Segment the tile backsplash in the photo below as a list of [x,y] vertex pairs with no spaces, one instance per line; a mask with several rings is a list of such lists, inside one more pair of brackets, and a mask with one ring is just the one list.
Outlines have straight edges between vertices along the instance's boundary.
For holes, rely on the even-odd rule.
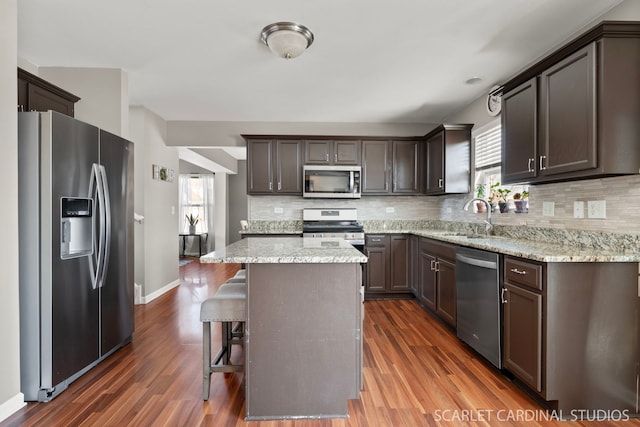
[[[497,212],[492,215],[492,222],[497,225],[525,226],[546,228],[640,234],[640,175],[615,177],[530,186],[529,212],[525,214],[516,214],[512,211],[506,214]],[[463,211],[462,207],[472,194],[433,197],[421,196],[384,196],[378,197],[366,196],[357,200],[328,200],[304,199],[298,196],[249,196],[248,209],[248,220],[265,221],[279,221],[302,220],[302,208],[325,207],[343,208],[348,207],[357,207],[359,220],[434,220],[472,222],[482,222],[486,215]],[[583,201],[587,217],[587,201],[606,201],[606,219],[573,218],[574,201]],[[544,216],[542,210],[543,202],[554,202],[554,216]]]

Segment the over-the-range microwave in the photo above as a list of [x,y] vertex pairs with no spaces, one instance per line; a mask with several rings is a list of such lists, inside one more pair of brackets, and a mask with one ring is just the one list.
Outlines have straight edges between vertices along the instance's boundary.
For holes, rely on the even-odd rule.
[[361,198],[361,166],[345,166],[337,165],[333,166],[325,165],[303,165],[303,198]]

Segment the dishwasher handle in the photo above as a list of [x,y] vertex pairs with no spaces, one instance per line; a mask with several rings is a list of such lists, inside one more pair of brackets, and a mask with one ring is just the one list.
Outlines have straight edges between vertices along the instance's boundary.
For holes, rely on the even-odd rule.
[[468,264],[479,267],[496,270],[498,268],[496,262],[479,259],[466,256],[458,253],[456,256],[456,260]]

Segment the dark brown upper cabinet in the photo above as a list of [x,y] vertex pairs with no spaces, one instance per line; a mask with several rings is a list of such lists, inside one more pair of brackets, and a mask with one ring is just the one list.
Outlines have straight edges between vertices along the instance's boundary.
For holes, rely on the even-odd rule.
[[426,144],[425,153],[426,176],[425,180],[426,184],[425,193],[429,195],[440,195],[445,194],[468,193],[470,189],[471,152],[471,134],[472,124],[442,124],[426,135],[424,139]]
[[361,183],[363,195],[370,194],[378,194],[380,195],[389,194],[391,190],[390,186],[392,161],[391,145],[389,140],[362,140],[362,172]]
[[640,135],[640,99],[637,95],[640,91],[640,22],[603,22],[582,36],[574,40],[505,84],[502,104],[503,152],[503,183],[539,183],[630,174],[637,174],[640,168],[640,144],[636,143]]
[[422,152],[423,143],[419,140],[414,139],[412,140],[392,140],[392,166],[393,164],[392,177],[393,181],[392,188],[392,193],[415,194],[419,194],[423,192],[424,188]]
[[305,164],[328,165],[360,165],[361,147],[360,140],[330,140],[314,139],[305,141]]
[[362,141],[362,195],[423,194],[423,172],[422,151],[423,143],[420,138],[398,138],[396,139],[386,139],[378,140],[370,139]]
[[74,105],[80,98],[20,68],[17,69],[18,87],[18,111],[45,111],[52,110],[69,116],[74,117]]
[[537,142],[538,138],[537,123],[537,78],[533,78],[508,93],[503,95],[501,115],[502,123],[502,181],[506,183],[510,182],[527,181],[536,176],[536,164],[538,157]]
[[256,139],[247,139],[247,193],[252,195],[269,194],[283,194],[302,195],[302,164],[304,143],[300,140]]

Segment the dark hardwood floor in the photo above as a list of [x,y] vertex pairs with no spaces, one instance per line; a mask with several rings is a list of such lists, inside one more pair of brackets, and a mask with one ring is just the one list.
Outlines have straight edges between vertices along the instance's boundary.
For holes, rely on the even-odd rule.
[[[31,403],[3,422],[0,426],[278,426],[496,426],[553,426],[640,426],[639,419],[623,422],[567,422],[547,421],[540,407],[498,371],[483,361],[413,300],[366,301],[365,306],[364,337],[364,389],[359,400],[349,401],[349,419],[244,422],[243,374],[213,374],[209,402],[202,401],[201,324],[199,320],[199,305],[238,269],[238,265],[201,264],[196,260],[180,269],[181,285],[148,304],[136,307],[136,328],[133,341],[73,383],[59,396],[50,403]],[[238,361],[243,357],[239,347],[233,356]],[[219,328],[215,328],[214,342],[219,342]]]

